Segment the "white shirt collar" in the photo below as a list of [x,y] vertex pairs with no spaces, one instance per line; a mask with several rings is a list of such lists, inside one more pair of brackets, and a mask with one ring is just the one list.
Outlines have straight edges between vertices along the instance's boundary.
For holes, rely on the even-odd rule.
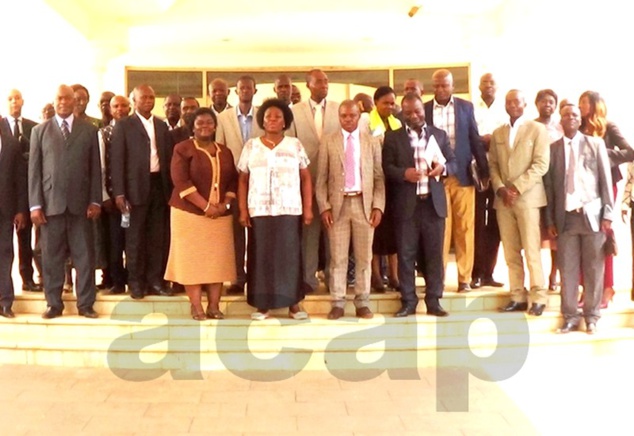
[[65,120],[67,121],[69,131],[72,131],[72,128],[74,120],[74,115],[72,114],[68,116],[68,117],[64,119],[57,114],[55,114],[55,118],[58,125],[61,129],[62,123]]
[[454,104],[454,99],[453,95],[452,95],[446,105],[442,105],[439,103],[437,101],[434,97],[433,102],[434,109],[436,107],[446,107]]
[[360,137],[360,131],[358,127],[353,132],[349,132],[343,129],[341,130],[345,141],[347,138],[351,135],[356,142],[358,142]]
[[142,122],[147,123],[152,123],[152,125],[154,120],[154,116],[155,115],[151,114],[149,119],[147,118],[146,118],[137,111],[135,111],[135,114],[140,118]]
[[254,107],[252,103],[248,113],[245,115],[244,115],[241,113],[239,105],[237,105],[235,106],[236,112],[238,117],[243,116],[249,117],[253,117]]
[[320,103],[315,102],[312,98],[309,98],[309,103],[312,110],[313,108],[313,110],[317,107],[325,108],[326,102],[326,98],[322,99]]

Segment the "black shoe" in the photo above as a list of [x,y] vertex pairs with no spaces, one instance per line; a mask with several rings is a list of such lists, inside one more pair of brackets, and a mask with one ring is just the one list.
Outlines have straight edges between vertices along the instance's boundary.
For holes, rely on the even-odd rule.
[[461,293],[465,293],[471,291],[472,289],[469,283],[459,283],[458,289],[457,292]]
[[7,318],[15,318],[15,315],[11,308],[12,307],[6,306],[2,306],[4,307],[0,307],[0,316]]
[[136,300],[145,298],[144,297],[144,293],[142,289],[138,287],[129,287],[130,294],[132,299],[136,299]]
[[482,279],[478,277],[472,280],[471,285],[470,283],[471,288],[476,289],[481,287],[482,285]]
[[165,296],[171,296],[173,295],[170,289],[168,289],[160,285],[156,285],[154,286],[150,286],[148,290],[148,295]]
[[412,315],[416,313],[416,306],[406,305],[404,306],[403,306],[396,312],[394,316],[397,317],[407,317],[408,315]]
[[116,285],[102,293],[105,295],[120,295],[125,293],[125,286],[122,286]]
[[449,315],[449,313],[443,309],[441,305],[438,303],[434,304],[436,305],[432,305],[428,306],[426,314],[439,317],[445,317]]
[[526,311],[528,307],[528,303],[524,302],[524,303],[519,302],[511,301],[504,307],[499,309],[500,312],[505,312],[522,311]]
[[327,316],[327,319],[332,320],[336,320],[340,318],[344,315],[344,309],[340,307],[333,307],[330,311]]
[[25,281],[22,286],[22,290],[24,291],[37,292],[42,292],[42,289],[43,290],[41,285],[36,283],[32,280],[30,281]]
[[541,316],[545,308],[545,304],[541,304],[533,303],[532,304],[528,312],[530,314],[536,316]]
[[177,293],[186,293],[184,285],[177,283],[172,283],[171,290],[172,288],[172,293],[176,294]]
[[236,284],[232,284],[227,288],[226,293],[228,295],[244,295],[244,286],[243,286]]
[[43,320],[44,319],[51,319],[62,316],[63,309],[59,309],[48,306],[46,310],[42,315]]
[[496,287],[503,287],[504,285],[503,283],[495,281],[492,277],[487,277],[489,278],[484,278],[481,282],[481,286]]
[[596,323],[591,322],[586,324],[586,333],[589,335],[594,335],[597,331]]
[[80,310],[78,312],[79,316],[84,316],[82,317],[90,318],[95,319],[93,318],[98,318],[99,315],[97,313],[93,308],[88,308],[90,309]]
[[559,329],[558,328],[557,333],[564,334],[570,333],[572,331],[577,331],[578,329],[578,325],[573,324],[570,322],[565,322],[563,326]]

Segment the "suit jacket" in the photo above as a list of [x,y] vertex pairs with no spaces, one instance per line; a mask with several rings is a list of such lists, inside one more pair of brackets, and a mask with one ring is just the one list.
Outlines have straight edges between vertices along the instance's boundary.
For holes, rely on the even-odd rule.
[[192,135],[191,135],[187,126],[181,126],[169,131],[171,138],[173,146],[179,143],[189,139]]
[[[344,158],[344,135],[339,131],[324,137],[321,143],[319,154],[316,190],[316,196],[320,214],[331,208],[334,221],[339,218],[344,198],[343,192],[345,185]],[[369,222],[372,209],[380,209],[383,213],[385,206],[385,184],[381,160],[381,145],[378,138],[374,138],[362,130],[359,137],[360,147],[361,179],[363,207],[366,218]]]
[[[613,214],[614,202],[610,169],[610,162],[604,142],[601,138],[582,135],[581,148],[577,165],[577,171],[583,171],[581,182],[582,186],[575,186],[575,190],[581,193],[584,214],[591,228],[595,231],[599,231],[601,219],[613,221]],[[564,137],[550,145],[550,160],[549,169],[544,178],[544,183],[548,200],[546,211],[546,226],[555,225],[559,235],[563,232],[564,228],[566,209],[566,174]]]
[[[515,186],[520,194],[515,204],[517,208],[527,208],[542,207],[546,205],[546,196],[543,184],[543,176],[547,172],[550,158],[549,151],[549,137],[544,124],[531,120],[526,120],[518,129],[515,139],[513,149],[509,144],[510,125],[506,124],[496,129],[492,134],[489,152],[489,160],[491,175],[491,184],[495,193],[502,187]],[[502,197],[495,195],[494,208],[503,207]]]
[[45,215],[52,216],[69,212],[76,215],[85,214],[90,203],[101,204],[102,200],[101,179],[101,168],[97,133],[97,129],[88,122],[75,117],[72,126],[72,131],[65,142],[56,119],[54,117],[34,127],[31,136],[29,167],[29,207],[41,206]]
[[[151,145],[150,140],[139,116],[135,114],[117,121],[113,130],[111,142],[110,165],[113,194],[115,198],[120,195],[124,195],[131,205],[146,205],[149,199],[151,179],[150,174],[150,163]],[[153,119],[163,192],[168,203],[172,188],[170,174],[171,155],[173,147],[167,125],[161,120],[155,117]]]
[[[314,115],[312,110],[308,101],[304,101],[292,106],[294,120],[292,126],[288,129],[287,134],[298,138],[302,144],[310,161],[309,169],[314,184],[316,181],[317,176],[318,158],[320,146],[320,140],[317,134],[314,122]],[[338,115],[339,103],[327,99],[323,116],[323,123],[322,138],[341,129]]]
[[606,131],[603,137],[609,158],[610,158],[612,180],[614,184],[618,183],[623,177],[619,169],[619,165],[626,162],[630,162],[634,161],[634,151],[625,138],[624,138],[616,124],[607,121]]
[[[474,108],[471,102],[453,96],[455,117],[455,143],[454,152],[456,160],[456,170],[455,175],[462,186],[474,186],[469,167],[472,160],[475,159],[479,170],[480,176],[484,178],[489,177],[489,166],[484,145],[480,137],[474,115]],[[433,116],[433,99],[424,104],[426,121],[428,125],[434,125]]]
[[[394,218],[399,221],[410,219],[415,211],[417,199],[416,189],[417,184],[404,180],[405,169],[415,168],[414,150],[411,146],[409,137],[405,127],[397,130],[386,132],[384,141],[382,157],[386,183],[391,186],[387,189],[393,196],[393,204]],[[448,176],[456,173],[456,159],[453,151],[450,146],[448,136],[444,131],[433,126],[427,125],[426,135],[428,140],[433,134],[446,160],[445,166]],[[447,217],[447,211],[446,196],[443,181],[429,178],[429,190],[435,210],[439,217]]]
[[[234,164],[237,166],[244,144],[236,110],[235,108],[227,108],[217,116],[218,120],[218,126],[216,132],[216,142],[226,145],[232,152],[234,159]],[[257,107],[253,107],[253,117],[251,129],[251,133],[249,139],[263,135],[264,131],[258,126],[256,119]]]
[[[29,156],[30,144],[30,139],[32,130],[37,124],[36,122],[29,119],[23,118],[22,121],[22,128],[21,135],[19,143],[22,155],[28,161]],[[9,135],[13,135],[13,133],[9,119],[5,117],[0,120],[0,123],[2,123],[2,130]]]
[[0,199],[0,216],[6,219],[11,219],[19,212],[28,213],[27,174],[27,165],[21,155],[21,150],[18,141],[11,135],[4,131],[0,131],[1,140],[0,159]]

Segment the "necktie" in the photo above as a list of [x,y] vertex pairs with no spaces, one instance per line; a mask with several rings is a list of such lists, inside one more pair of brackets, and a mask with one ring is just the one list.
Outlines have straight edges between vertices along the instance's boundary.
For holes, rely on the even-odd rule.
[[574,183],[576,162],[576,158],[575,154],[572,140],[567,140],[567,146],[569,146],[569,163],[568,168],[566,174],[566,194],[573,194],[575,189]]
[[63,120],[62,123],[61,128],[62,134],[64,138],[65,142],[67,140],[70,134],[69,128],[68,124],[66,120]]
[[321,105],[319,105],[315,107],[314,118],[315,126],[318,138],[321,139],[322,134],[323,130],[323,116],[322,109]]
[[354,141],[352,135],[348,135],[346,143],[345,152],[345,185],[346,189],[354,188],[356,180],[355,179],[355,173],[354,150]]
[[14,125],[14,129],[13,134],[14,132],[14,137],[18,140],[20,139],[20,135],[19,122],[17,118],[14,119],[15,124]]

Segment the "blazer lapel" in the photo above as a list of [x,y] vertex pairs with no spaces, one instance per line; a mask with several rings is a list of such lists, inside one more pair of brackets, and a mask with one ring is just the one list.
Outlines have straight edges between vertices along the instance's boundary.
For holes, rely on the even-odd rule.
[[[72,129],[67,140],[65,141],[65,145],[68,147],[72,144],[76,137],[78,136],[82,129],[82,126],[80,122],[79,123],[77,119],[75,119],[73,123]],[[60,129],[60,135],[61,133],[61,127]]]
[[304,115],[306,119],[306,123],[310,126],[311,130],[316,138],[318,138],[317,132],[314,121],[314,115],[311,107],[310,102],[307,101],[303,109]]
[[133,116],[134,125],[136,125],[136,127],[149,142],[150,139],[144,126],[143,123],[139,117],[139,115],[135,113]]

